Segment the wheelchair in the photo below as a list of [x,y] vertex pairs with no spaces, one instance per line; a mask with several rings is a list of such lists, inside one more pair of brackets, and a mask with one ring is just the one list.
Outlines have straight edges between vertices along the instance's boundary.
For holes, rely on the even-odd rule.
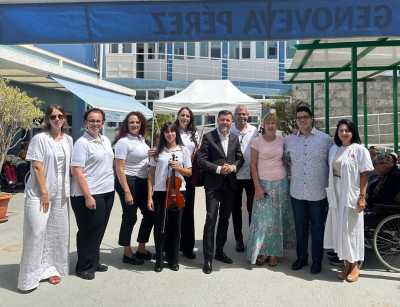
[[375,204],[368,206],[364,214],[365,222],[364,228],[365,236],[365,248],[372,248],[378,259],[388,270],[400,272],[400,203],[393,203],[391,204]]

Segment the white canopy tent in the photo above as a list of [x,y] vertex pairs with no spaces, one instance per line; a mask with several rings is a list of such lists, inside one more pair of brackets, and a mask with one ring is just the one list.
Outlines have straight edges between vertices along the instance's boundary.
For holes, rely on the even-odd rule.
[[243,105],[248,108],[250,115],[257,116],[261,115],[261,103],[240,91],[230,80],[195,80],[186,88],[177,94],[169,97],[154,101],[153,108],[154,113],[175,113],[183,106],[189,107],[195,115],[210,114],[216,114],[222,110],[229,110],[233,112],[237,105]]

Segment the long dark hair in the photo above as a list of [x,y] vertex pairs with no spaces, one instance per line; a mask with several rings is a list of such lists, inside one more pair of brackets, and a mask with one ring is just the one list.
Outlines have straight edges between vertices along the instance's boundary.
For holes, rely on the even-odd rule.
[[183,143],[179,133],[178,126],[174,123],[170,122],[166,122],[161,128],[159,140],[156,153],[154,158],[158,158],[159,155],[164,149],[167,145],[167,142],[165,138],[164,133],[170,131],[174,131],[176,134],[176,145],[184,146],[183,145]]
[[139,118],[140,124],[139,134],[144,137],[147,125],[146,120],[144,116],[141,112],[133,111],[129,113],[128,113],[122,123],[119,129],[119,131],[114,142],[115,143],[120,139],[128,135],[129,131],[129,117],[134,115],[135,116]]
[[196,147],[197,147],[196,130],[196,128],[194,120],[194,115],[192,111],[189,107],[185,106],[184,106],[180,108],[177,114],[177,117],[175,121],[175,124],[178,128],[179,126],[179,117],[180,113],[184,110],[186,110],[188,111],[190,115],[190,119],[187,129],[190,132],[191,136],[191,141],[194,142]]
[[360,144],[361,142],[359,135],[358,129],[357,128],[353,122],[347,119],[343,119],[338,122],[334,138],[334,141],[337,146],[342,146],[342,142],[339,137],[339,127],[344,124],[346,125],[352,134],[351,144],[356,143]]
[[45,113],[44,122],[44,130],[49,131],[50,131],[51,127],[50,123],[50,119],[51,115],[54,110],[57,110],[62,113],[62,114],[64,118],[64,123],[61,129],[61,131],[65,133],[69,127],[67,120],[66,112],[65,111],[62,106],[55,104],[51,104],[53,105],[48,106]]

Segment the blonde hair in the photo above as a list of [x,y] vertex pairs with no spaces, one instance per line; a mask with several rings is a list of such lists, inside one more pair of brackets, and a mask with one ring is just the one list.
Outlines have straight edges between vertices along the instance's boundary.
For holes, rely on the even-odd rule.
[[275,121],[277,125],[279,122],[276,112],[271,110],[271,111],[266,114],[263,119],[262,123],[264,124],[268,121]]

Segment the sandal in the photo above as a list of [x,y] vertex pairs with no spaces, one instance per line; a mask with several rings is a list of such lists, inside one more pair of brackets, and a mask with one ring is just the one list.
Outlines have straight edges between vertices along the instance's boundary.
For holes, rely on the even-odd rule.
[[51,276],[50,278],[49,276],[48,282],[53,285],[56,285],[60,283],[61,281],[61,280],[60,276]]
[[272,267],[277,266],[278,262],[278,258],[275,256],[270,256],[269,259],[268,265]]
[[261,266],[265,264],[268,258],[268,257],[263,255],[259,255],[256,260],[256,265]]

